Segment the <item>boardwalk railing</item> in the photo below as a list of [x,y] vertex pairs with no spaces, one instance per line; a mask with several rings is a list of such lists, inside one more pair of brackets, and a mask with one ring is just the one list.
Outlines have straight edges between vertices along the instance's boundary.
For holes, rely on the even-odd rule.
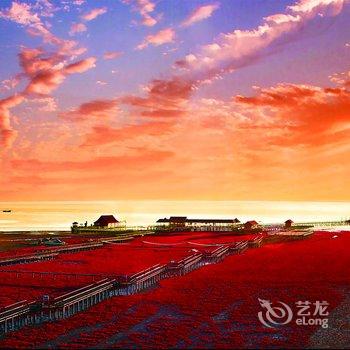
[[24,325],[58,320],[72,315],[88,308],[110,297],[121,295],[130,295],[151,287],[157,286],[162,279],[186,274],[205,265],[219,262],[229,255],[242,253],[249,248],[254,248],[261,247],[265,240],[260,235],[249,241],[243,241],[237,242],[231,245],[222,245],[209,252],[200,252],[192,254],[178,261],[172,261],[167,264],[158,264],[129,276],[117,276],[114,278],[104,278],[99,281],[85,286],[54,298],[46,295],[39,301],[29,303],[25,301],[8,306],[0,311],[0,332],[3,333],[17,329]]
[[51,252],[46,252],[39,254],[34,254],[23,256],[19,256],[6,258],[0,260],[0,266],[5,266],[19,264],[28,263],[45,260],[49,260],[53,259],[57,257],[58,253],[49,251]]
[[99,242],[95,243],[76,244],[58,248],[52,249],[47,249],[38,251],[35,253],[23,256],[16,256],[0,259],[0,266],[5,266],[19,264],[28,263],[45,260],[50,260],[56,258],[58,254],[67,253],[96,249],[103,246],[103,242]]
[[49,250],[50,252],[65,253],[69,253],[83,251],[95,249],[99,248],[103,246],[103,243],[101,242],[97,242],[95,243],[75,244],[70,245],[62,247]]
[[43,320],[54,320],[68,317],[76,313],[86,309],[109,297],[114,285],[115,281],[116,280],[107,278],[100,281],[64,294],[51,300],[48,295],[43,297],[42,306],[42,314]]
[[32,323],[31,313],[35,302],[28,302],[27,300],[23,300],[0,309],[0,333],[6,333],[20,328],[28,324]]

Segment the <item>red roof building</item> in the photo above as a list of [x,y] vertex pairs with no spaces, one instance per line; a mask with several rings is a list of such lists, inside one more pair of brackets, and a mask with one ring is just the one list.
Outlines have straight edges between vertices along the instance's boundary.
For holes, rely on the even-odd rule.
[[244,229],[247,230],[252,230],[258,228],[259,226],[258,222],[254,220],[249,220],[251,221],[247,221],[244,225]]
[[94,222],[94,226],[96,226],[104,228],[116,227],[119,222],[113,215],[102,215],[98,220]]

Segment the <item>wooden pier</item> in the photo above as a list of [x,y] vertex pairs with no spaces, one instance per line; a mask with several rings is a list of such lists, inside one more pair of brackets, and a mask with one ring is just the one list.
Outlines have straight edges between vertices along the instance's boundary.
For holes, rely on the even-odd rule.
[[115,280],[106,278],[94,283],[64,294],[58,297],[52,299],[48,296],[43,296],[41,311],[42,320],[54,320],[68,317],[76,313],[86,309],[109,297],[114,286]]
[[23,300],[0,309],[0,333],[6,333],[10,331],[13,331],[22,327],[28,324],[32,323],[33,319],[31,316],[32,312],[35,308],[36,302],[28,302],[27,300]]
[[19,328],[24,325],[53,321],[69,317],[90,307],[108,298],[116,296],[134,294],[150,288],[156,287],[162,279],[169,278],[176,276],[181,276],[209,264],[218,263],[230,255],[240,254],[250,248],[257,248],[262,246],[265,241],[261,236],[257,236],[249,241],[242,241],[231,244],[220,245],[211,251],[194,253],[178,261],[171,261],[167,264],[158,264],[131,275],[110,277],[103,278],[95,282],[69,292],[57,297],[52,298],[48,295],[43,295],[40,301],[34,301],[29,303],[25,301],[15,304],[9,306],[0,310],[0,332],[5,333]]
[[77,244],[51,249],[40,250],[35,253],[29,255],[8,257],[0,260],[0,266],[5,266],[19,264],[35,262],[46,260],[51,260],[56,258],[59,254],[66,253],[72,253],[82,251],[90,250],[99,248],[103,246],[103,242],[95,242],[93,243]]
[[58,253],[57,252],[53,252],[49,251],[51,252],[46,252],[39,254],[38,253],[29,255],[11,257],[3,259],[0,260],[0,266],[5,266],[19,264],[28,263],[46,260],[51,260],[57,257]]
[[62,247],[57,248],[50,250],[44,250],[49,252],[64,253],[70,253],[83,251],[96,249],[102,247],[104,243],[100,242],[94,242],[94,243],[74,244]]
[[80,280],[85,281],[89,280],[93,282],[100,280],[104,278],[110,278],[115,277],[108,274],[93,274],[75,273],[53,272],[37,271],[15,270],[0,270],[0,274],[3,275],[3,274],[7,275],[13,279],[18,279],[22,277],[27,277],[31,278],[35,280],[49,280],[47,279],[56,280],[60,279],[67,280]]

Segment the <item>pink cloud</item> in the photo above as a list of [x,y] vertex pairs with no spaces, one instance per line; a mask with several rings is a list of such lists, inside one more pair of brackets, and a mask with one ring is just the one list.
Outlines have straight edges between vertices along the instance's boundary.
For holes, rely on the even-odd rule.
[[197,8],[182,22],[181,26],[186,27],[190,26],[196,23],[204,20],[210,17],[213,13],[215,11],[219,8],[219,4],[217,3],[213,3],[215,4],[210,4],[201,6]]
[[20,82],[20,78],[17,76],[15,76],[15,77],[1,81],[1,86],[2,84],[3,89],[7,90],[11,90],[15,88],[19,83]]
[[295,4],[288,7],[288,9],[289,9],[296,13],[307,14],[314,14],[314,13],[316,9],[316,12],[319,7],[322,11],[326,8],[331,11],[328,13],[331,15],[335,15],[339,14],[342,9],[344,2],[344,0],[300,0],[295,3]]
[[14,95],[10,97],[0,100],[0,144],[2,148],[9,148],[12,144],[16,137],[17,133],[11,126],[10,118],[11,119],[10,109],[15,107],[21,104],[25,100],[22,95],[18,94],[19,95]]
[[73,23],[71,27],[69,33],[71,36],[77,33],[81,33],[87,31],[87,28],[85,24],[81,23]]
[[96,67],[96,58],[94,57],[90,57],[86,59],[84,59],[79,61],[68,65],[64,68],[64,72],[67,74],[82,73],[95,67]]
[[268,54],[267,50],[272,47],[278,41],[279,45],[286,44],[303,28],[313,19],[318,16],[320,21],[322,19],[319,15],[328,16],[338,14],[341,10],[345,0],[304,0],[296,3],[296,5],[288,7],[285,13],[280,13],[269,16],[264,19],[263,23],[256,28],[251,30],[235,30],[232,32],[220,35],[217,40],[210,44],[202,46],[198,53],[193,53],[189,54],[183,59],[176,62],[176,65],[181,69],[187,69],[187,75],[191,75],[192,79],[205,81],[219,75],[232,72]]
[[90,11],[81,16],[81,18],[85,20],[85,21],[89,21],[93,20],[99,16],[107,12],[107,8],[105,7],[101,8],[97,8],[93,9]]
[[104,53],[103,57],[105,60],[109,60],[114,59],[120,57],[123,53],[120,51],[108,51]]
[[167,28],[162,30],[153,35],[149,35],[145,38],[143,42],[136,47],[137,50],[141,50],[145,48],[150,45],[157,46],[163,45],[164,44],[173,42],[175,38],[175,31],[171,28]]
[[184,80],[179,77],[174,77],[167,80],[157,79],[153,80],[145,89],[147,93],[145,97],[140,97],[132,95],[127,95],[121,98],[120,97],[120,102],[135,108],[140,115],[154,118],[155,117],[178,117],[184,114],[186,109],[186,104],[194,88],[192,82]]
[[84,4],[85,2],[85,0],[74,0],[73,3],[78,6],[80,6]]
[[31,102],[38,105],[38,109],[39,111],[48,112],[52,112],[57,111],[57,101],[52,97],[43,97],[39,98],[36,98],[31,100]]
[[152,15],[154,11],[156,6],[155,2],[154,2],[150,0],[124,0],[124,3],[128,4],[132,4],[134,11],[138,12],[142,18],[141,24],[151,27],[158,23],[158,19],[153,15]]
[[61,84],[62,84],[66,77],[61,70],[47,70],[39,73],[34,76],[30,81],[25,91],[26,94],[31,94],[48,95],[54,90]]
[[26,88],[25,93],[30,94],[48,95],[62,83],[69,74],[82,73],[90,69],[95,67],[96,58],[92,57],[78,61],[68,65],[64,66],[61,60],[61,56],[56,54],[46,57],[41,56],[44,54],[41,50],[33,49],[35,50],[28,49],[24,49],[20,55],[21,64],[24,69],[24,71],[30,80]]
[[13,1],[10,8],[0,11],[0,17],[19,24],[25,27],[28,33],[33,36],[41,37],[45,43],[57,46],[60,51],[65,54],[77,56],[85,52],[86,49],[82,48],[78,48],[76,42],[62,39],[52,34],[48,28],[48,24],[43,23],[40,17],[51,17],[56,9],[50,2],[46,1],[36,2],[35,4],[31,5],[24,3]]
[[33,12],[31,7],[29,4],[16,2],[17,1],[13,1],[11,6],[8,10],[0,11],[0,18],[4,18],[12,21],[22,25],[29,25],[36,24],[41,22],[39,17],[38,14]]

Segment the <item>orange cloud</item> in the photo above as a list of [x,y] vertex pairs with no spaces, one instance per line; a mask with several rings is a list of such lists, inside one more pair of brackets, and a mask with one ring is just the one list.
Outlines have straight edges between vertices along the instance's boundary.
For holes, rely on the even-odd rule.
[[17,134],[17,132],[11,127],[10,118],[11,118],[10,109],[20,104],[24,101],[24,97],[21,95],[14,95],[10,97],[0,100],[0,144],[3,148],[7,148],[11,146]]
[[115,142],[123,142],[137,137],[152,136],[156,136],[163,135],[169,132],[173,128],[173,123],[165,122],[159,122],[157,121],[155,122],[142,123],[133,125],[128,125],[118,128],[113,128],[109,126],[97,125],[92,128],[91,132],[85,135],[85,140],[82,144],[81,147],[92,146],[98,146]]
[[45,173],[66,172],[68,168],[70,171],[76,171],[80,172],[95,169],[95,172],[100,172],[101,169],[110,170],[117,167],[126,166],[137,168],[148,164],[162,161],[173,156],[172,152],[152,150],[146,150],[140,151],[140,150],[135,154],[131,154],[118,156],[104,157],[99,157],[91,159],[79,161],[43,161],[36,159],[14,159],[10,161],[13,167],[20,171],[28,171],[35,172],[39,171]]
[[149,35],[145,38],[143,42],[136,47],[137,50],[141,50],[151,45],[155,46],[159,46],[164,44],[173,42],[175,38],[175,31],[171,28],[167,28],[162,30],[153,35]]
[[238,95],[234,98],[236,102],[241,103],[258,106],[293,106],[302,102],[308,101],[309,99],[314,97],[318,92],[319,94],[320,89],[315,87],[304,85],[279,84],[277,87],[266,89],[259,89],[259,95],[254,97],[246,97]]
[[201,6],[192,11],[192,13],[183,21],[181,25],[184,27],[187,27],[204,20],[210,17],[213,13],[215,11],[219,8],[219,4],[217,3],[213,3],[215,4],[210,4]]
[[[270,141],[272,145],[289,146],[305,145],[316,146],[329,145],[346,141],[350,135],[350,119],[349,115],[350,107],[350,92],[345,86],[338,88],[323,88],[312,86],[288,84],[280,84],[275,87],[267,89],[261,89],[256,97],[250,97],[236,96],[235,101],[253,114],[262,114],[267,116],[266,120],[270,120],[280,128],[280,134],[272,137]],[[259,128],[259,124],[254,126]],[[264,108],[263,112],[260,108]]]
[[186,106],[188,99],[189,99],[194,88],[194,84],[190,81],[183,80],[181,77],[173,77],[170,79],[158,79],[152,80],[150,84],[145,87],[146,95],[145,97],[141,97],[132,95],[128,95],[120,98],[120,103],[136,108],[137,112],[142,116],[153,118],[159,118],[180,117],[186,113]]
[[32,62],[35,67],[33,71],[29,76],[30,77],[30,81],[25,91],[26,94],[30,94],[47,95],[57,88],[65,80],[67,75],[78,73],[82,73],[94,67],[95,67],[96,57],[90,57],[89,58],[81,60],[63,67],[59,64],[53,66],[49,61],[45,60],[35,60]]
[[30,81],[25,91],[27,94],[31,94],[48,95],[54,90],[61,84],[62,84],[66,77],[61,70],[47,70],[39,73],[34,76]]
[[20,63],[26,76],[30,79],[25,91],[26,94],[33,94],[48,95],[60,85],[65,79],[67,75],[78,73],[82,73],[94,67],[95,67],[96,58],[92,57],[78,61],[74,63],[64,66],[63,57],[58,53],[46,56],[43,50],[39,49],[23,49],[19,55]]
[[77,109],[63,113],[59,117],[72,121],[81,121],[88,120],[92,118],[108,118],[114,116],[118,111],[118,102],[115,98],[114,100],[96,100],[89,102],[81,104]]

